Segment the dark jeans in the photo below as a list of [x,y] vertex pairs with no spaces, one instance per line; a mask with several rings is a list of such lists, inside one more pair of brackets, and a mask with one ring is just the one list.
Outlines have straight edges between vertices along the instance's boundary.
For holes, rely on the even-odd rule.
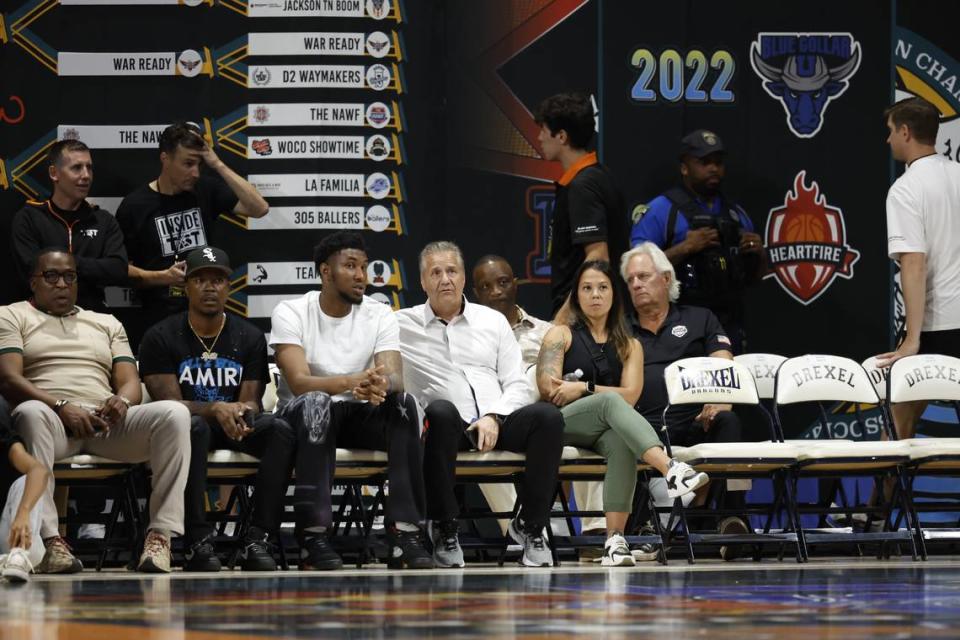
[[[558,408],[546,402],[537,402],[517,410],[503,419],[495,449],[526,454],[526,461],[523,485],[520,495],[523,519],[527,527],[538,529],[547,525],[554,497],[562,448],[564,421]],[[457,452],[472,449],[464,430],[470,425],[462,419],[454,404],[445,400],[436,400],[426,408],[427,424],[424,452],[424,475],[427,486],[427,517],[431,520],[448,520],[457,518],[459,511],[454,492]]]
[[279,529],[283,511],[284,497],[292,469],[296,450],[296,438],[293,428],[283,419],[273,414],[263,413],[255,417],[253,433],[239,442],[229,438],[216,420],[208,421],[199,416],[193,416],[191,423],[191,455],[189,472],[185,493],[185,536],[187,543],[191,544],[213,533],[214,527],[206,521],[205,498],[207,488],[207,453],[212,450],[227,449],[258,457],[261,461],[257,476],[253,500],[252,524],[268,532],[275,532]]
[[[309,527],[331,527],[333,522],[331,492],[336,466],[336,448],[370,449],[388,452],[388,494],[385,507],[385,520],[389,523],[402,522],[418,524],[422,521],[425,501],[419,424],[416,401],[412,395],[405,393],[390,393],[382,404],[376,406],[361,402],[333,402],[327,415],[330,422],[325,431],[312,423],[305,408],[307,403],[286,406],[280,413],[293,427],[297,435],[295,506],[298,533]],[[316,434],[327,431],[322,442],[317,442]],[[324,395],[320,391],[308,393]]]

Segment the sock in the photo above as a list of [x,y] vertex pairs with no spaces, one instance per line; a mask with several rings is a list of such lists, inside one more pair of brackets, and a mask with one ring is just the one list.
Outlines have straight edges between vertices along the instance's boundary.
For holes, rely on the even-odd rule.
[[309,527],[304,530],[306,537],[311,537],[311,535],[315,536],[325,534],[327,527],[323,526],[315,526],[313,527]]
[[399,521],[394,524],[395,528],[399,531],[406,532],[415,532],[419,530],[419,527],[413,524],[405,522],[399,522]]

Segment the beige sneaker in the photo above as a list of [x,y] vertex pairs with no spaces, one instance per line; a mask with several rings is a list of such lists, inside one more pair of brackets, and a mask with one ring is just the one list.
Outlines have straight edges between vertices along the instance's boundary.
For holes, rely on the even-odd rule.
[[171,558],[170,543],[168,539],[162,535],[154,531],[150,531],[147,536],[144,545],[144,549],[139,562],[137,570],[144,573],[170,573]]
[[35,573],[58,574],[67,574],[80,572],[83,568],[81,561],[74,556],[70,547],[66,541],[58,535],[43,541],[45,548],[45,553],[41,561],[35,569]]

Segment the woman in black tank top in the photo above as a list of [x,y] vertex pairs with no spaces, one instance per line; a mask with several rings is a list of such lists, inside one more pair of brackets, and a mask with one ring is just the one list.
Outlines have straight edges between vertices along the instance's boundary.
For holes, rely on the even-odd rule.
[[628,334],[624,322],[621,299],[614,283],[616,276],[607,261],[586,261],[577,272],[569,301],[573,324],[554,326],[544,337],[537,367],[537,384],[542,398],[560,407],[565,420],[564,444],[590,449],[607,458],[603,492],[603,509],[606,515],[607,535],[602,562],[603,566],[633,566],[634,560],[623,536],[623,530],[632,507],[639,459],[661,472],[666,478],[670,497],[675,498],[695,490],[708,482],[706,474],[696,472],[686,464],[668,458],[654,429],[633,407],[639,398],[643,385],[643,354],[641,344]]

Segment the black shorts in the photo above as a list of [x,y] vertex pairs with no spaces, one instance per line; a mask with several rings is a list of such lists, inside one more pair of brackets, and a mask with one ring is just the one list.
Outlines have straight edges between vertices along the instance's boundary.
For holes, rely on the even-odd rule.
[[919,354],[937,354],[950,356],[960,358],[960,329],[952,329],[948,330],[921,332],[920,341]]

